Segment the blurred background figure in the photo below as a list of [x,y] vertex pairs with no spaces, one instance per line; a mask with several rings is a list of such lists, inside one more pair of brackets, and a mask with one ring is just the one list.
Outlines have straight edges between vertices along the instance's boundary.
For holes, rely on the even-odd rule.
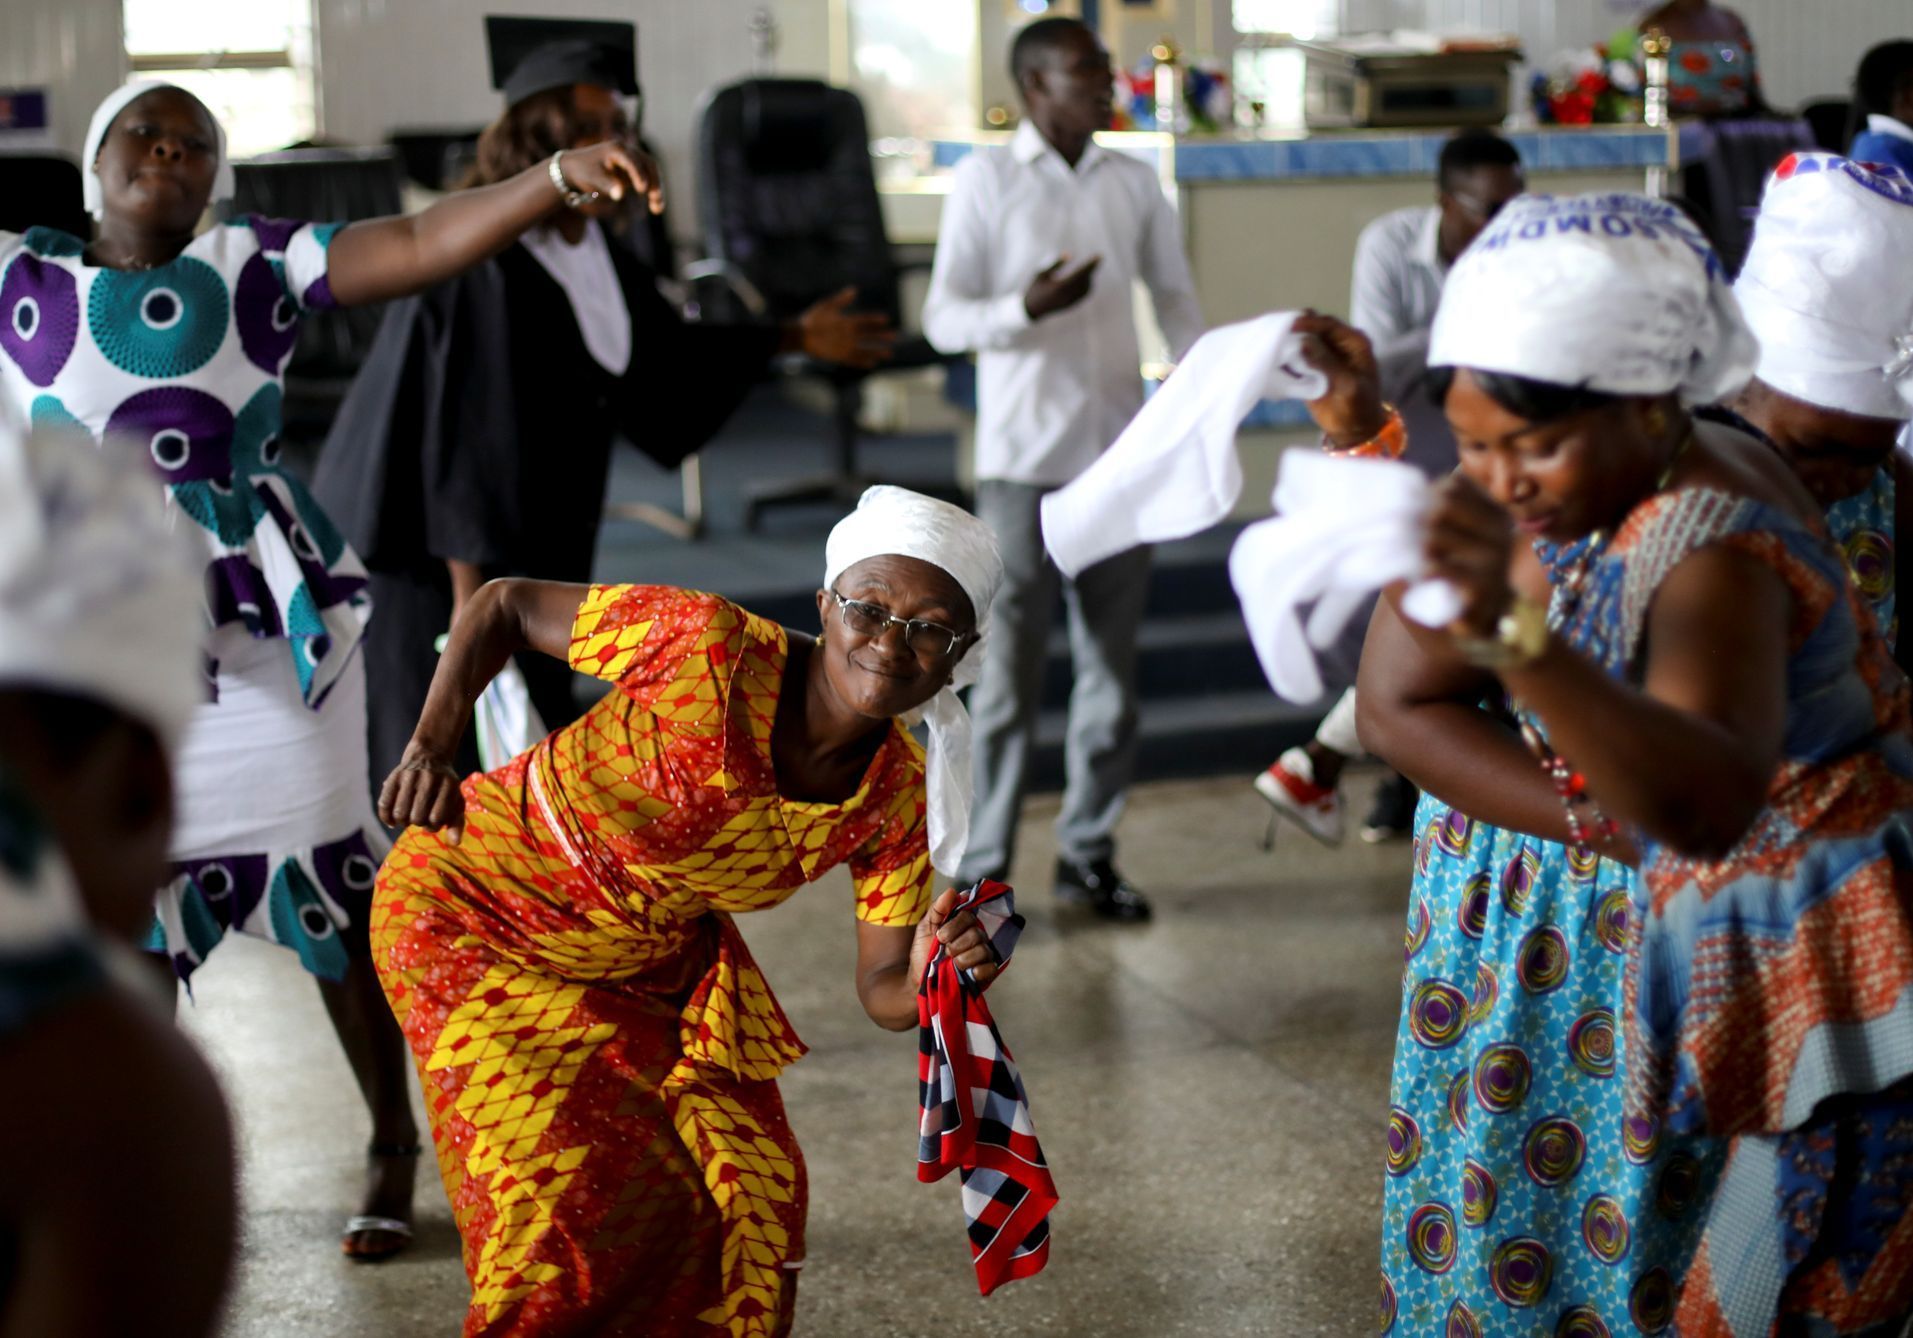
[[[1454,438],[1443,413],[1423,384],[1429,335],[1446,275],[1456,259],[1506,203],[1526,189],[1518,150],[1490,130],[1457,134],[1441,148],[1435,204],[1398,209],[1366,225],[1358,239],[1349,304],[1349,322],[1369,337],[1377,363],[1383,396],[1398,407],[1407,436],[1405,460],[1435,477],[1455,468]],[[1351,687],[1336,703],[1310,742],[1288,750],[1254,780],[1255,787],[1278,814],[1329,845],[1340,844],[1346,826],[1339,780],[1346,762],[1364,753],[1355,729],[1355,694]],[[1380,785],[1360,833],[1370,844],[1411,836],[1419,791],[1404,777],[1391,771]]]
[[996,628],[975,695],[977,804],[959,882],[1005,877],[1013,856],[1041,692],[1043,666],[1059,594],[1067,609],[1072,665],[1065,786],[1054,878],[1058,894],[1117,921],[1148,919],[1150,903],[1115,867],[1115,830],[1135,760],[1137,636],[1148,588],[1149,551],[1132,549],[1065,582],[1043,550],[1038,510],[1043,494],[1069,481],[1104,450],[1143,401],[1131,287],[1146,284],[1174,356],[1201,332],[1201,318],[1174,216],[1150,171],[1093,143],[1093,132],[1109,124],[1114,86],[1109,54],[1091,28],[1061,17],[1024,27],[1011,50],[1010,68],[1027,115],[1008,145],[975,152],[960,165],[944,212],[923,326],[938,349],[978,353],[977,513],[995,532],[1007,568]]
[[[467,598],[487,578],[509,575],[582,582],[592,574],[614,439],[626,439],[657,464],[674,467],[711,440],[782,351],[865,368],[886,357],[892,333],[884,317],[854,312],[855,291],[839,292],[784,326],[689,323],[658,291],[658,274],[606,233],[630,221],[622,203],[606,197],[565,211],[455,280],[392,306],[326,440],[314,489],[370,570],[371,594],[382,615],[366,634],[367,665],[380,690],[369,700],[369,783],[374,791],[397,764],[424,702],[442,637]],[[636,27],[631,23],[493,16],[485,20],[493,86],[504,95],[504,111],[480,136],[466,187],[503,182],[565,150],[637,142]],[[576,717],[575,677],[562,662],[529,654],[519,662],[542,723],[554,729]],[[464,767],[476,769],[476,751],[467,743]]]

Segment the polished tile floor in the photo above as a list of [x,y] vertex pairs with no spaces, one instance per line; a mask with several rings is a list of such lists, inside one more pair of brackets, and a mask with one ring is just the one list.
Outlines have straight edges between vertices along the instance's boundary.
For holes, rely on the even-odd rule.
[[[1135,792],[1123,829],[1122,864],[1154,896],[1159,916],[1145,928],[1107,927],[1054,904],[1048,892],[1053,798],[1033,801],[1016,874],[1030,927],[991,1004],[1027,1079],[1036,1123],[1061,1193],[1048,1272],[981,1300],[976,1294],[954,1182],[925,1187],[914,1180],[915,1038],[877,1031],[855,1004],[848,883],[839,872],[775,910],[740,919],[749,942],[812,1053],[784,1076],[787,1106],[808,1158],[812,1199],[798,1332],[835,1338],[865,1335],[1351,1335],[1370,1332],[1376,1310],[1381,1157],[1409,862],[1406,846],[1324,848],[1285,830],[1272,854],[1259,847],[1267,809],[1242,778],[1152,785]],[[198,1001],[181,1015],[222,1074],[241,1126],[246,1214],[239,1275],[226,1330],[234,1338],[400,1338],[457,1333],[466,1290],[448,1209],[435,1179],[421,1185],[418,1244],[399,1260],[375,1267],[346,1263],[334,1242],[356,1192],[364,1113],[315,995],[288,954],[245,941],[224,945],[196,978]],[[1350,802],[1363,812],[1368,778],[1354,777]]]

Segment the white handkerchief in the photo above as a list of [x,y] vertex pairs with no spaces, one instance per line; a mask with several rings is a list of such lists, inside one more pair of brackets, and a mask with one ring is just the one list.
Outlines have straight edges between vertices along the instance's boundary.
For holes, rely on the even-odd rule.
[[1071,484],[1045,497],[1040,505],[1045,542],[1060,571],[1072,577],[1096,563],[1136,545],[1185,537],[1211,527],[1227,515],[1240,493],[1243,481],[1235,451],[1235,435],[1245,415],[1262,398],[1314,398],[1326,392],[1326,379],[1301,359],[1301,338],[1291,331],[1296,312],[1280,312],[1216,329],[1202,336],[1106,453]]
[[1312,702],[1324,691],[1314,652],[1332,643],[1348,621],[1377,589],[1397,580],[1415,580],[1404,598],[1404,612],[1424,625],[1443,626],[1460,614],[1460,595],[1445,582],[1421,580],[1423,527],[1432,487],[1414,467],[1388,460],[1329,456],[1295,449],[1283,457],[1272,499],[1279,515],[1246,528],[1231,553],[1230,571],[1258,657],[1276,693],[1294,702]]

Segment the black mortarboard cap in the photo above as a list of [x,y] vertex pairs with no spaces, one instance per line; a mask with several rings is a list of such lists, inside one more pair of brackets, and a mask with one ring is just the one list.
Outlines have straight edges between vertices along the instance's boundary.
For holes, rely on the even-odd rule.
[[493,86],[503,92],[508,105],[514,105],[538,92],[587,82],[629,96],[638,93],[636,74],[636,26],[630,22],[493,15],[485,18]]

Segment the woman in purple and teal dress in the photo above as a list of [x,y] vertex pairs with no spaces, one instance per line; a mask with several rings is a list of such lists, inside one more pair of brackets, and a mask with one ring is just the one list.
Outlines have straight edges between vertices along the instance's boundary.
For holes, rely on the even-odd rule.
[[559,209],[605,194],[655,189],[651,166],[614,143],[558,155],[506,182],[454,195],[418,215],[338,226],[244,216],[198,232],[209,202],[232,194],[221,126],[195,97],[175,87],[147,82],[119,90],[95,112],[85,152],[87,205],[100,222],[94,241],[43,228],[0,236],[0,391],[30,417],[134,442],[204,546],[208,609],[207,694],[178,748],[179,814],[154,940],[183,980],[229,930],[290,945],[315,977],[374,1119],[366,1198],[343,1238],[347,1254],[368,1259],[394,1254],[410,1237],[411,1188],[419,1152],[406,1092],[406,1049],[372,972],[365,935],[374,876],[387,844],[365,794],[365,673],[358,647],[369,609],[364,569],[301,485],[278,468],[282,373],[302,315],[312,309],[384,300],[433,285],[492,254]]
[[[1582,1334],[1667,1331],[1679,1307],[1680,1333],[1767,1332],[1775,1316],[1815,1317],[1829,1334],[1872,1333],[1905,1310],[1913,1232],[1901,1206],[1863,1204],[1845,1188],[1856,1166],[1905,1193],[1906,1025],[1913,946],[1906,905],[1913,860],[1901,813],[1913,799],[1903,688],[1803,492],[1770,451],[1680,408],[1733,390],[1751,368],[1751,344],[1704,244],[1664,205],[1610,200],[1535,201],[1498,231],[1437,323],[1438,362],[1456,366],[1447,406],[1462,442],[1463,473],[1491,493],[1451,484],[1433,520],[1430,560],[1475,600],[1468,652],[1379,614],[1364,665],[1365,741],[1489,824],[1433,809],[1418,854],[1390,1135],[1382,1317],[1402,1332]],[[1515,693],[1546,768],[1525,760],[1514,732],[1461,700],[1496,683]],[[1644,880],[1584,847],[1632,844],[1646,857]],[[1617,322],[1544,343],[1598,301]],[[1509,511],[1546,560],[1513,560]],[[1498,330],[1467,313],[1520,309],[1519,330]],[[1841,953],[1869,950],[1864,974]]]

